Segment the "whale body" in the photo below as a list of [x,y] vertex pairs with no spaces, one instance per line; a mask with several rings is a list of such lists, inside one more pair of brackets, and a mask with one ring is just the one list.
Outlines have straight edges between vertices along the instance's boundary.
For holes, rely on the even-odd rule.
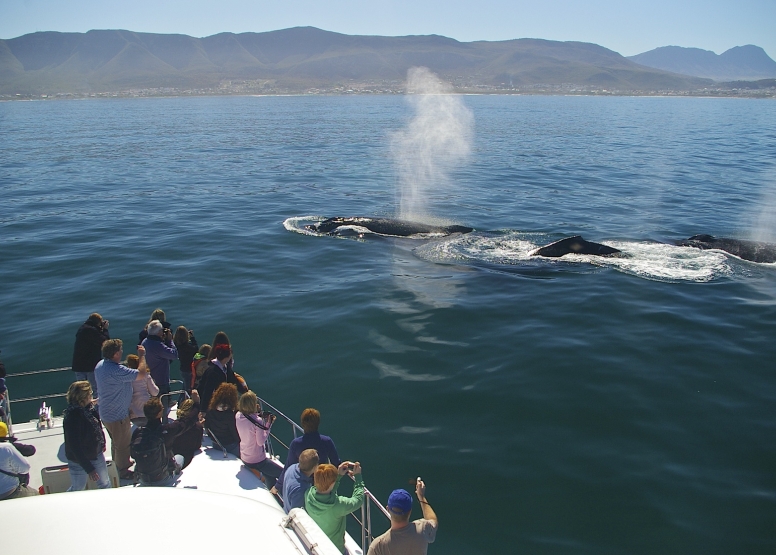
[[562,239],[539,248],[532,252],[530,256],[561,257],[567,254],[581,254],[601,256],[605,257],[610,256],[623,256],[622,251],[609,246],[585,240],[581,235],[574,236]]
[[685,240],[675,241],[675,245],[692,247],[705,250],[712,249],[721,250],[745,260],[760,263],[772,263],[776,262],[776,245],[762,242],[710,236],[712,235],[702,234],[695,235]]
[[375,233],[383,235],[405,237],[421,234],[435,234],[448,235],[454,233],[467,233],[472,232],[473,228],[459,225],[437,226],[403,220],[387,218],[355,217],[332,217],[315,224],[305,226],[306,229],[320,233],[331,233],[343,226],[355,226],[365,228]]

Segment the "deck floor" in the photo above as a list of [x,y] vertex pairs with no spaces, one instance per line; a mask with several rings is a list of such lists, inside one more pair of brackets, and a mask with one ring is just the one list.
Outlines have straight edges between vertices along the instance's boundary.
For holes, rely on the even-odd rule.
[[[209,437],[205,436],[203,440],[203,447],[190,464],[182,473],[176,487],[200,489],[207,491],[224,492],[254,498],[266,499],[266,487],[257,476],[244,467],[240,459],[230,454],[225,457],[223,451],[212,447]],[[65,453],[62,417],[52,418],[52,427],[38,430],[36,421],[13,425],[13,432],[18,442],[34,445],[37,453],[26,459],[30,464],[30,486],[38,489],[42,484],[42,469],[67,464]],[[106,459],[110,460],[111,438],[105,430],[106,444]],[[132,480],[121,480],[121,486],[132,485]],[[262,489],[265,493],[257,496],[254,492]]]

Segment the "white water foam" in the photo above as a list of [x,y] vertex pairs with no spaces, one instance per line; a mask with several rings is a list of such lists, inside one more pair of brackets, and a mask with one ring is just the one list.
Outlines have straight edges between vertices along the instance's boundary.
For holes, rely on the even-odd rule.
[[415,254],[425,260],[442,263],[481,263],[509,266],[530,266],[535,268],[539,264],[590,264],[601,267],[607,267],[646,279],[669,282],[707,282],[719,277],[731,275],[733,271],[725,254],[719,251],[712,251],[652,242],[609,241],[604,244],[620,249],[627,257],[605,257],[569,254],[561,258],[550,258],[530,256],[534,250],[555,239],[548,239],[542,243],[535,234],[507,232],[502,235],[494,236],[482,235],[474,233],[444,241],[430,242],[415,249]]
[[[336,228],[329,233],[321,233],[306,228],[305,226],[323,221],[327,218],[323,216],[299,216],[287,218],[283,223],[285,229],[289,231],[312,236],[333,236],[341,238],[359,239],[366,235],[374,235],[386,237],[401,237],[402,239],[425,240],[438,238],[447,236],[441,232],[419,233],[407,236],[390,235],[386,235],[378,233],[361,226],[355,225],[343,225]],[[452,225],[452,223],[445,220],[436,219],[430,224],[435,225]]]
[[294,232],[302,234],[315,236],[320,234],[305,228],[305,225],[322,221],[326,218],[319,216],[298,216],[296,217],[288,217],[283,223],[284,228],[288,231]]
[[[322,216],[299,216],[287,218],[283,223],[285,229],[292,232],[312,236],[329,236],[344,239],[349,239],[360,240],[366,235],[372,234],[379,235],[366,228],[356,225],[340,226],[329,233],[323,233],[312,230],[306,228],[307,225],[314,224],[323,221],[328,218]],[[412,236],[409,238],[429,238]]]

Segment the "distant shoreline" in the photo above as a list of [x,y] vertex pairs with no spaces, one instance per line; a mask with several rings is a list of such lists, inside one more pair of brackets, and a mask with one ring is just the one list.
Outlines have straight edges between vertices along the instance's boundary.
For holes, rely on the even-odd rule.
[[[287,91],[258,92],[240,91],[190,90],[166,90],[143,89],[126,91],[110,91],[95,93],[12,94],[0,94],[0,102],[31,101],[149,98],[222,97],[228,96],[241,97],[270,97],[293,96],[305,97],[318,96],[403,96],[408,94],[404,91],[341,90]],[[622,91],[601,89],[597,90],[558,90],[542,89],[520,90],[512,89],[476,90],[469,89],[453,90],[450,94],[470,96],[588,96],[611,97],[675,97],[776,99],[776,87],[761,89],[733,89],[723,88],[694,91]]]

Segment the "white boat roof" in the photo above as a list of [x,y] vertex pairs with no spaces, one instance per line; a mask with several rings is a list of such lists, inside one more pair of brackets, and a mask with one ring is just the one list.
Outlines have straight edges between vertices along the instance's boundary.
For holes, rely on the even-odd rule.
[[[259,554],[278,555],[297,554],[335,555],[341,553],[303,510],[295,510],[293,522],[307,534],[301,536],[284,526],[287,516],[275,498],[257,476],[247,469],[237,457],[212,447],[206,435],[202,448],[183,471],[174,487],[142,487],[130,485],[102,490],[58,493],[19,499],[0,501],[0,523],[3,530],[19,532],[2,534],[2,552],[14,555],[49,553],[57,555],[81,555],[86,550],[106,548],[117,555],[136,555],[143,544],[153,546],[153,552],[183,552],[189,549],[204,552],[234,548],[241,537],[252,545],[249,549]],[[53,419],[53,427],[39,430],[35,422],[14,425],[13,430],[18,442],[34,445],[38,452],[26,460],[31,464],[30,486],[36,489],[43,484],[41,472],[44,468],[66,464],[61,416]],[[346,545],[349,555],[363,555],[361,547],[346,533]],[[110,436],[106,433],[108,445],[106,455],[110,453]]]
[[151,487],[123,487],[110,489],[53,494],[5,501],[0,504],[0,519],[4,530],[18,532],[3,534],[3,552],[18,555],[31,554],[79,555],[93,550],[135,555],[146,546],[151,548],[153,553],[211,553],[234,549],[241,540],[254,544],[248,550],[263,554],[298,554],[307,552],[295,534],[281,525],[284,515],[283,511],[249,498],[183,488]]

